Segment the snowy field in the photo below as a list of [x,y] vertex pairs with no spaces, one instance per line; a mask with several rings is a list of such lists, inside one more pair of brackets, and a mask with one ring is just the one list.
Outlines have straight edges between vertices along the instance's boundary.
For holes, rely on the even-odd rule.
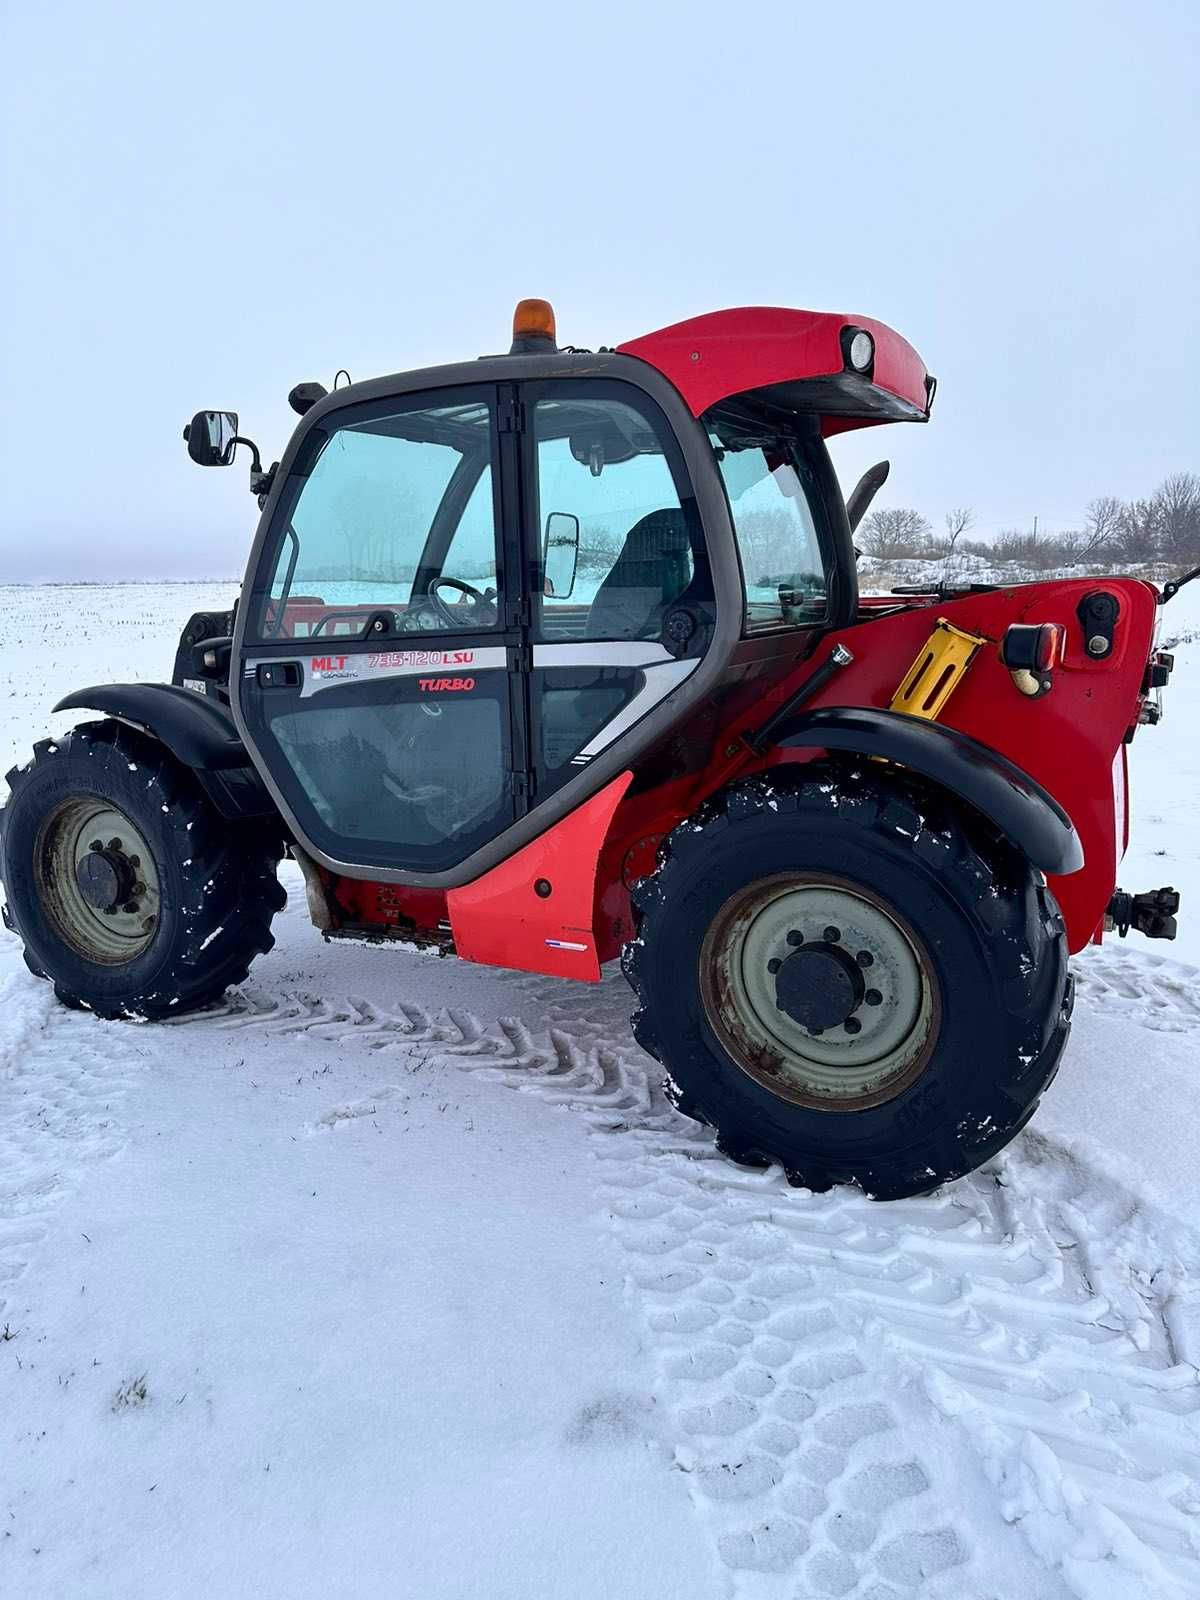
[[[720,1160],[703,1131],[670,1112],[627,1028],[629,997],[618,974],[594,990],[390,950],[320,943],[291,872],[276,947],[220,1013],[170,1026],[105,1023],[56,1008],[9,937],[0,941],[0,1594],[7,1600],[396,1600],[900,1600],[1185,1600],[1200,1594],[1200,1266],[1195,1135],[1200,1123],[1200,920],[1200,582],[1167,608],[1165,636],[1185,635],[1162,727],[1140,733],[1133,750],[1134,847],[1121,881],[1136,890],[1174,881],[1186,894],[1180,943],[1111,942],[1080,959],[1077,1023],[1062,1071],[1030,1129],[991,1168],[931,1198],[878,1207],[845,1190],[816,1198]],[[232,585],[0,590],[0,771],[26,756],[58,695],[88,682],[169,675],[180,624],[194,608],[229,604]]]

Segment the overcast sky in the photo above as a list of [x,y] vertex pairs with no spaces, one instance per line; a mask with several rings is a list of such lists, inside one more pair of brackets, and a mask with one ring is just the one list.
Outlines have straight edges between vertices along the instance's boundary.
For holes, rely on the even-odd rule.
[[273,460],[290,432],[289,387],[348,367],[355,378],[506,348],[513,302],[526,294],[552,298],[563,343],[614,343],[705,309],[773,303],[868,314],[891,323],[915,344],[941,382],[932,426],[870,430],[850,444],[845,471],[888,453],[895,465],[884,503],[915,505],[936,521],[948,506],[973,505],[979,528],[1076,526],[1094,495],[1147,493],[1169,470],[1200,469],[1200,91],[1200,7],[1195,0],[1024,4],[516,4],[150,4],[1,0],[0,101],[4,148],[0,297],[4,363],[0,436],[0,578],[240,575],[255,515],[243,468],[206,472],[187,461],[180,428],[198,407],[230,407]]

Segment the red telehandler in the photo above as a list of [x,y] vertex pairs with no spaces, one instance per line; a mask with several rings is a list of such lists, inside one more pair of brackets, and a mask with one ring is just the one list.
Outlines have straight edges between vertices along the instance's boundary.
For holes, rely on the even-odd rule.
[[511,353],[324,390],[302,383],[288,397],[301,418],[281,462],[266,470],[233,413],[200,411],[184,432],[194,462],[222,466],[246,447],[261,515],[235,610],[191,617],[170,684],[87,687],[58,704],[100,712],[12,773],[2,829],[8,921],[61,1000],[105,1016],[159,1018],[213,1003],[270,945],[282,854],[300,865],[313,921],[325,936],[429,944],[468,960],[592,982],[618,956],[637,996],[634,1035],[662,1063],[679,1106],[714,1126],[721,1148],[739,1162],[774,1160],[814,1189],[852,1180],[879,1198],[916,1194],[978,1166],[1024,1126],[1059,1065],[1072,1013],[1068,956],[1112,927],[1170,938],[1179,898],[1170,888],[1128,895],[1115,882],[1127,840],[1126,749],[1140,724],[1155,722],[1171,659],[1154,646],[1161,593],[1148,581],[1108,576],[860,597],[851,535],[887,470],[876,468],[844,500],[825,443],[841,430],[928,419],[936,384],[909,343],[869,319],[765,307],[714,312],[597,353],[558,347],[547,303],[520,303]]

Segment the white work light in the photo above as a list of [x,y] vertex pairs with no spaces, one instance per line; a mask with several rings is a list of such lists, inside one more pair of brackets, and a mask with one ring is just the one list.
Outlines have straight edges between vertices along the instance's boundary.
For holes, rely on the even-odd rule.
[[848,343],[847,353],[850,366],[856,371],[861,373],[870,370],[874,356],[874,341],[870,333],[860,329],[854,332]]

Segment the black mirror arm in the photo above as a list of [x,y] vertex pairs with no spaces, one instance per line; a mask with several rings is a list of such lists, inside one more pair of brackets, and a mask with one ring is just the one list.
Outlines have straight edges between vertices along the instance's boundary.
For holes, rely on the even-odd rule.
[[261,459],[259,449],[253,441],[240,435],[235,435],[230,442],[231,451],[238,445],[244,445],[252,451],[252,462],[251,469],[252,475],[261,472]]
[[270,490],[278,463],[274,464],[269,471],[263,472],[259,449],[252,439],[236,434],[231,442],[231,448],[235,450],[237,445],[243,445],[250,449],[252,456],[250,471],[250,491],[260,499],[260,507]]

